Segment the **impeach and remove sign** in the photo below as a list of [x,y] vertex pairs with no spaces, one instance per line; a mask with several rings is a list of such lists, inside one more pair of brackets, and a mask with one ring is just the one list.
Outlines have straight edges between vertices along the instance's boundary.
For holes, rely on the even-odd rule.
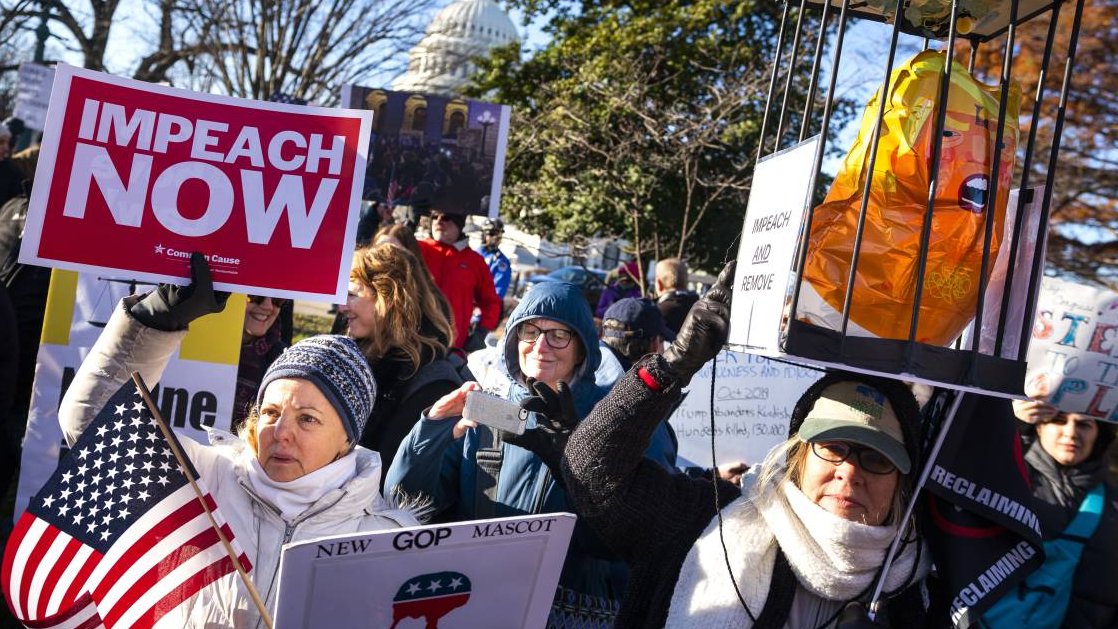
[[206,254],[218,289],[317,300],[339,300],[344,296],[357,215],[369,135],[372,115],[365,112],[274,104],[201,94],[128,80],[60,65],[56,73],[20,262],[70,269],[122,274],[146,281],[186,283],[192,250]]
[[737,261],[731,317],[729,344],[733,348],[769,356],[781,354],[779,343],[797,239],[804,219],[812,182],[812,168],[820,138],[814,137],[793,147],[758,161],[754,173]]

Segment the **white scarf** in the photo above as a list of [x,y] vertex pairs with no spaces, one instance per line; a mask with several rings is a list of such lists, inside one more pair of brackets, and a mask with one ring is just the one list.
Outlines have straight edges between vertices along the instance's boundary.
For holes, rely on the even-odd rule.
[[[756,488],[752,483],[742,489],[745,495],[723,509],[723,528],[727,551],[723,551],[716,517],[695,543],[684,562],[674,593],[667,621],[668,627],[749,627],[751,623],[743,610],[727,573],[726,560],[727,555],[739,588],[754,617],[760,613],[767,597],[778,545],[790,564],[799,584],[795,605],[799,605],[804,591],[829,601],[844,602],[858,596],[871,587],[896,532],[896,526],[872,526],[846,520],[816,505],[791,483]],[[895,559],[886,580],[886,593],[906,585],[916,560],[916,544],[907,544]],[[922,579],[930,571],[930,560],[925,547],[913,577],[914,581]]]
[[357,457],[352,451],[345,456],[301,477],[291,481],[282,482],[271,479],[261,466],[257,458],[252,458],[247,476],[252,489],[262,498],[277,508],[285,521],[291,522],[329,491],[339,488],[357,474]]

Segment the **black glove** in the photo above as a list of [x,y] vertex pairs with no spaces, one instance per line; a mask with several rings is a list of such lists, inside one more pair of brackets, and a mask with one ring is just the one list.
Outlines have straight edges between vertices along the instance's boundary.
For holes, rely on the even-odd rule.
[[210,271],[207,262],[201,253],[194,252],[191,257],[191,283],[187,286],[160,284],[156,290],[149,293],[131,307],[130,312],[136,320],[148,327],[165,331],[178,331],[185,330],[193,320],[205,315],[222,311],[229,297],[228,292],[215,292]]
[[692,307],[672,344],[662,355],[678,378],[681,386],[686,386],[703,365],[715,357],[728,339],[732,285],[737,261],[731,261],[723,270],[714,286]]
[[530,378],[525,382],[529,390],[535,394],[520,401],[520,405],[523,409],[537,413],[537,427],[520,435],[507,433],[504,440],[512,444],[525,448],[540,457],[552,472],[554,477],[561,482],[560,462],[569,437],[577,425],[579,419],[570,387],[564,382],[559,382],[557,391],[550,388],[547,384]]

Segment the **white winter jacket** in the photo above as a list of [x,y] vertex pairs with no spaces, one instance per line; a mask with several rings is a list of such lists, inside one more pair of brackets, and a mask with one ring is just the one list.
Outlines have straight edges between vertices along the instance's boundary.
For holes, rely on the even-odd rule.
[[[253,491],[248,479],[254,454],[245,442],[224,431],[210,432],[210,446],[182,437],[183,446],[252,565],[251,579],[270,612],[274,613],[280,551],[283,544],[333,534],[390,529],[419,524],[411,511],[391,506],[378,491],[382,472],[379,454],[359,446],[347,456],[356,458],[356,475],[337,489],[327,492],[298,516],[287,522],[280,516],[280,510]],[[158,381],[171,355],[175,352],[186,332],[165,332],[148,328],[133,319],[127,309],[135,300],[129,297],[119,305],[88,357],[84,360],[65,395],[58,414],[66,442],[72,446],[97,413],[130,376],[132,370],[139,371],[150,387]],[[162,618],[158,627],[197,628],[232,627],[258,628],[265,626],[239,578],[235,572],[218,579]]]

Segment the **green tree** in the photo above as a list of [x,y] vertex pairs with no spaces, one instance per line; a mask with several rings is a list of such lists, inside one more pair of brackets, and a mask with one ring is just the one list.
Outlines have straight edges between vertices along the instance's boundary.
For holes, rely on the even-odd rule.
[[[514,47],[498,50],[485,63],[472,91],[514,107],[502,211],[525,227],[563,241],[594,234],[625,236],[642,259],[684,255],[697,267],[715,270],[736,252],[763,113],[781,8],[777,3],[749,0],[550,2],[515,0],[511,3],[532,15],[546,14],[551,43],[523,61]],[[806,28],[788,111],[801,112],[809,70],[812,28]],[[799,113],[791,113],[786,136],[799,131]],[[767,135],[771,145],[773,113]]]

